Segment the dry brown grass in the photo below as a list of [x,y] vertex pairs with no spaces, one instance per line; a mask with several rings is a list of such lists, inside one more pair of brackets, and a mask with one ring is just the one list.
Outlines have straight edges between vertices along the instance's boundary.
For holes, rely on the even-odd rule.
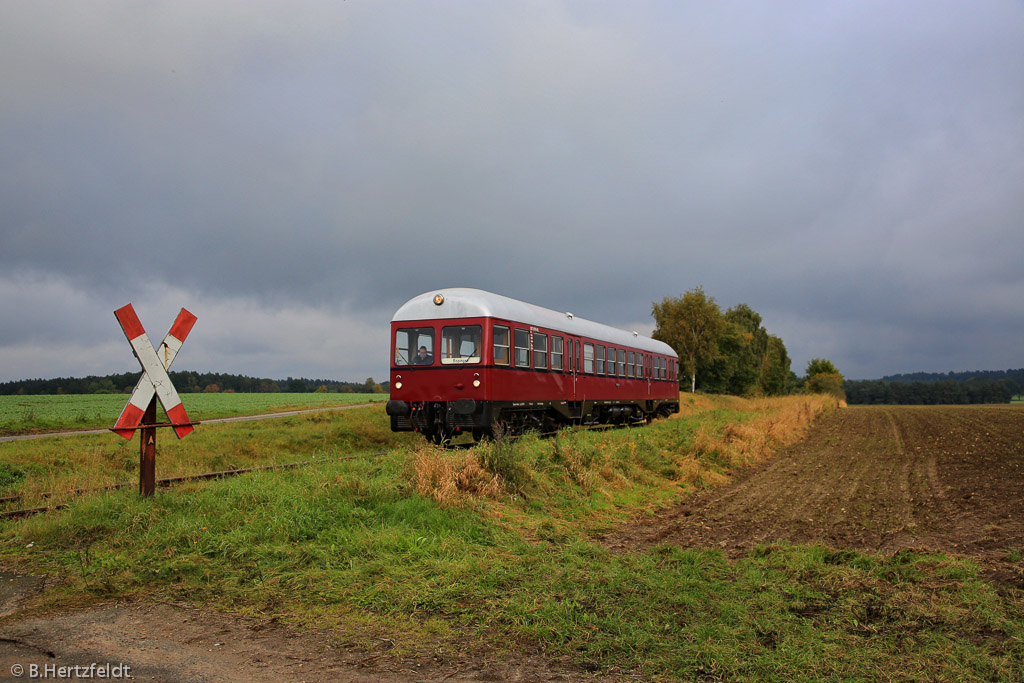
[[807,395],[781,398],[745,400],[745,409],[757,412],[758,416],[743,422],[731,423],[718,430],[706,425],[699,428],[694,438],[693,452],[697,455],[716,456],[730,467],[745,467],[771,456],[778,448],[788,446],[802,438],[813,421],[824,409],[838,405],[835,398],[819,395]]
[[[637,436],[596,442],[572,438],[557,438],[527,447],[520,441],[515,451],[503,453],[525,471],[530,469],[528,462],[553,464],[581,493],[627,488],[633,480],[655,485],[659,482],[710,488],[729,481],[723,470],[746,467],[768,458],[777,450],[801,439],[813,421],[824,409],[836,406],[836,399],[823,396],[803,396],[763,399],[683,394],[682,415],[727,410],[751,415],[723,425],[709,420],[697,428],[690,448],[680,451],[657,438],[638,431]],[[496,498],[515,491],[522,482],[516,482],[511,469],[506,481],[498,465],[512,465],[494,457],[492,451],[502,447],[491,443],[467,452],[453,452],[425,445],[413,452],[410,462],[415,490],[445,506],[479,497]],[[526,479],[540,485],[546,477],[527,474]],[[531,455],[530,448],[540,451]]]
[[450,452],[436,447],[424,446],[415,452],[412,461],[413,474],[417,492],[445,506],[458,502],[465,494],[488,497],[497,497],[503,490],[502,482],[498,476],[484,469],[478,457],[473,452],[461,453]]

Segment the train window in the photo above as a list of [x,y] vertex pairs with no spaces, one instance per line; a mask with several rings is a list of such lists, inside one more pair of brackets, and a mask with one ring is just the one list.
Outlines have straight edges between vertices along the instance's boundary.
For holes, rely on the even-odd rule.
[[594,373],[594,345],[590,343],[583,343],[583,369],[584,373]]
[[618,375],[623,378],[625,375],[626,351],[622,349],[618,349]]
[[616,350],[611,347],[607,347],[607,362],[606,371],[608,375],[613,376],[616,374]]
[[547,356],[548,339],[547,335],[539,332],[533,332],[533,339],[534,363],[536,368],[547,369]]
[[628,358],[626,368],[626,373],[627,377],[634,377],[635,359],[635,352],[629,350],[628,354]]
[[660,372],[659,377],[662,379],[667,379],[666,366],[666,359],[661,357],[660,362]]
[[563,338],[560,336],[551,336],[551,356],[550,360],[551,369],[556,370],[561,370],[563,361]]
[[395,339],[394,362],[395,366],[418,365],[429,365],[433,363],[435,329],[428,327],[419,328],[403,328],[396,331]]
[[510,328],[503,326],[495,325],[493,329],[493,362],[497,365],[509,365],[510,361]]
[[606,347],[602,345],[596,345],[596,374],[605,374],[605,359]]
[[520,329],[515,329],[514,335],[515,349],[515,365],[518,367],[530,367],[530,334],[528,330]]
[[468,325],[464,326],[451,326],[442,328],[441,353],[441,364],[476,364],[481,362],[482,330],[481,325]]

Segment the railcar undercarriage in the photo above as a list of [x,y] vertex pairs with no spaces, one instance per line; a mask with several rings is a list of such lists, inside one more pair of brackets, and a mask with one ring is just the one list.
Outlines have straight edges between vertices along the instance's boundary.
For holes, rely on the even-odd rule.
[[630,425],[637,426],[646,424],[658,417],[666,417],[679,411],[678,401],[663,399],[631,401],[478,401],[466,398],[455,401],[411,402],[392,400],[387,403],[386,410],[391,419],[391,431],[412,431],[421,433],[430,441],[437,444],[444,443],[461,434],[471,433],[475,441],[493,437],[497,433],[517,435],[530,431],[551,433],[564,426]]

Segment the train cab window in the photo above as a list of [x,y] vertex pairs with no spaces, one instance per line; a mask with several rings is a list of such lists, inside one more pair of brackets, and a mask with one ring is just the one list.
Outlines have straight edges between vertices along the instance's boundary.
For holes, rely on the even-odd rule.
[[626,358],[626,351],[622,349],[618,349],[618,376],[624,377],[626,372],[625,370]]
[[435,329],[428,327],[404,328],[396,330],[395,338],[394,361],[395,366],[418,365],[433,365],[434,341]]
[[534,363],[536,368],[543,369],[547,369],[548,352],[547,354],[548,340],[547,335],[539,332],[533,332],[533,339]]
[[606,347],[602,345],[596,345],[596,373],[601,375],[605,374],[605,359]]
[[634,377],[635,359],[635,353],[632,351],[628,351],[628,358],[626,368],[627,373],[627,377]]
[[590,343],[583,343],[583,372],[592,374],[594,371],[594,345]]
[[518,367],[530,367],[530,334],[528,330],[520,329],[515,329],[514,334],[515,350],[515,365]]
[[556,370],[561,370],[563,366],[563,348],[564,341],[561,336],[551,336],[551,356],[550,360],[551,369]]
[[477,364],[481,362],[482,335],[482,327],[478,325],[467,325],[465,326],[451,326],[442,328],[441,351],[441,364]]
[[509,365],[510,361],[510,328],[503,326],[495,325],[493,328],[493,362],[497,365]]

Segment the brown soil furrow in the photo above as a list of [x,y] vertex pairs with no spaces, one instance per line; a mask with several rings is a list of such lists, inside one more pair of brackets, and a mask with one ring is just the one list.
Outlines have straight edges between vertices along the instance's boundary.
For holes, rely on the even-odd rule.
[[718,547],[735,557],[770,542],[821,543],[835,547],[887,552],[916,548],[1001,557],[1007,549],[1024,549],[1024,410],[1012,407],[963,406],[923,407],[865,406],[836,411],[821,418],[804,440],[766,463],[739,474],[728,486],[700,494],[678,506],[630,524],[600,539],[612,550],[627,550],[664,542],[689,547]]

